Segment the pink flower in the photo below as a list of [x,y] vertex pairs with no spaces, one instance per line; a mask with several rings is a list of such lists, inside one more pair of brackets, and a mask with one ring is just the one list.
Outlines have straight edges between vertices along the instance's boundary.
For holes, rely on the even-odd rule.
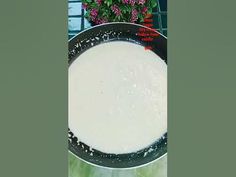
[[90,14],[92,17],[96,17],[98,14],[98,10],[93,8],[90,12]]
[[131,4],[131,6],[134,6],[136,1],[137,0],[129,0],[129,4]]
[[95,20],[98,14],[98,10],[96,9],[92,9],[90,12],[90,16],[91,20],[95,22]]
[[142,12],[141,10],[142,14],[145,14],[147,12],[148,8],[147,7],[143,7]]
[[130,21],[133,22],[137,21],[138,17],[138,11],[136,9],[132,9],[131,16],[131,17]]
[[117,5],[113,5],[112,7],[111,5],[111,10],[118,16],[122,15],[121,14],[121,11]]
[[129,4],[129,0],[122,0],[122,3],[125,4]]
[[84,3],[82,4],[82,8],[86,10],[88,6],[88,4]]
[[146,1],[147,0],[138,0],[138,4],[143,5]]
[[102,1],[103,0],[96,0],[97,4],[100,5],[101,5]]
[[96,19],[95,23],[98,24],[106,23],[107,21],[107,19],[103,18],[98,18],[100,19]]

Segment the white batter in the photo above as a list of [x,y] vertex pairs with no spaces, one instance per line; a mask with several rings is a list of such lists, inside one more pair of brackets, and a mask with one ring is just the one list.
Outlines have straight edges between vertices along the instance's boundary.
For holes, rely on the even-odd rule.
[[72,64],[69,68],[69,127],[74,134],[83,142],[95,149],[108,153],[126,153],[138,151],[148,146],[160,138],[167,130],[167,65],[153,52],[145,49],[141,46],[132,43],[119,41],[120,42],[110,42],[93,47],[82,54]]

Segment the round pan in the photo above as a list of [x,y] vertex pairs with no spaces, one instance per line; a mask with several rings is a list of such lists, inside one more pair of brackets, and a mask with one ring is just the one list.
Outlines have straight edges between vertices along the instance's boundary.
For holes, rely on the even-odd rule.
[[[145,47],[151,48],[151,50],[163,59],[167,64],[167,40],[164,36],[157,32],[151,29],[141,25],[134,24],[128,23],[119,22],[115,23],[109,23],[96,26],[84,31],[80,33],[69,41],[69,59],[68,61],[69,65],[81,54],[88,49],[94,46],[105,42],[116,41],[127,41],[141,45]],[[136,167],[147,164],[163,157],[167,152],[167,133],[161,138],[148,147],[137,152],[124,154],[110,154],[104,153],[90,147],[82,142],[79,142],[77,137],[68,128],[68,147],[70,152],[77,157],[82,160],[88,163],[99,166],[111,168],[129,168]],[[150,36],[153,40],[149,41],[145,40],[144,34],[150,34]]]

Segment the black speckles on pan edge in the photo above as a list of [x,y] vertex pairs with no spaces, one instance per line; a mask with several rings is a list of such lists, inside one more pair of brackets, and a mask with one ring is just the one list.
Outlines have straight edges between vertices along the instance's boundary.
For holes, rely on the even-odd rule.
[[[164,36],[160,35],[153,37],[153,41],[146,42],[142,41],[142,37],[138,36],[139,29],[142,28],[148,31],[154,31],[143,26],[134,24],[126,23],[109,23],[107,24],[99,25],[91,28],[80,33],[69,41],[69,45],[68,62],[69,65],[81,54],[88,49],[94,46],[105,42],[116,41],[126,41],[142,45],[147,47],[151,46],[153,51],[159,56],[167,63],[167,40]],[[68,128],[68,145],[69,151],[77,157],[89,163],[100,166],[112,168],[130,168],[140,166],[151,162],[161,157],[167,153],[167,133],[161,138],[155,142],[150,146],[146,148],[134,153],[122,154],[109,154],[98,151],[81,142],[79,142],[77,137]]]

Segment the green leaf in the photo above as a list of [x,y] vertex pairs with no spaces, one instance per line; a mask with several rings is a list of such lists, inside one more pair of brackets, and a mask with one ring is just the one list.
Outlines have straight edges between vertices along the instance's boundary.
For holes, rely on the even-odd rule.
[[153,8],[157,6],[157,2],[155,1],[152,5]]
[[84,16],[86,17],[84,18],[88,18],[90,13],[90,10],[88,10]]
[[151,6],[152,8],[156,7],[157,3],[157,0],[151,0]]
[[131,11],[131,7],[129,6],[125,6],[126,10],[126,11],[130,13]]
[[113,0],[105,0],[104,3],[107,4],[108,7],[112,4]]
[[150,14],[152,13],[152,8],[148,9],[147,13]]
[[120,10],[122,11],[122,14],[127,12],[127,10],[126,6],[120,6]]
[[140,22],[144,22],[144,18],[142,18],[141,17]]

